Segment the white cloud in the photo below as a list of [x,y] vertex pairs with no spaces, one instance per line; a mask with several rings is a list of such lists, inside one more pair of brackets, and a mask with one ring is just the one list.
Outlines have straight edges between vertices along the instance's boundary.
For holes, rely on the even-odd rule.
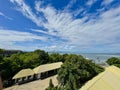
[[115,0],[103,0],[102,4],[100,5],[108,5],[114,1]]
[[[37,2],[35,3],[36,5],[35,7],[38,13],[43,13],[44,17],[47,21],[45,23],[43,19],[39,19],[42,17],[37,17],[35,13],[33,13],[29,6],[25,4],[23,0],[20,0],[21,2],[18,0],[11,0],[15,2],[16,2],[19,7],[20,8],[23,15],[30,19],[39,26],[43,26],[44,28],[48,29],[48,32],[45,32],[41,30],[37,30],[37,32],[41,32],[47,34],[57,36],[62,38],[63,39],[67,40],[67,42],[62,42],[64,43],[57,45],[59,46],[54,47],[55,49],[57,48],[59,49],[60,47],[64,48],[65,46],[61,44],[65,43],[66,47],[72,47],[71,49],[75,48],[75,47],[79,49],[84,48],[93,48],[97,46],[98,45],[106,45],[106,49],[107,47],[107,45],[112,43],[114,44],[118,44],[117,40],[120,38],[120,7],[118,7],[111,9],[107,11],[101,12],[97,19],[93,19],[86,15],[82,18],[75,18],[73,17],[73,13],[69,12],[57,11],[56,9],[49,5],[45,7],[41,7],[41,2]],[[89,0],[89,4],[88,2],[87,5],[91,5],[97,1],[95,0]],[[89,19],[88,22],[84,22],[88,19]],[[52,48],[52,50],[54,45],[49,48]]]
[[87,0],[89,1],[85,4],[88,6],[90,6],[96,2],[98,0]]
[[[102,13],[100,16],[102,18],[95,20],[95,24],[91,19],[89,22],[85,23],[84,22],[86,18],[87,17],[85,17],[81,19],[73,19],[73,18],[71,14],[72,13],[68,13],[58,12],[49,6],[45,8],[39,8],[40,11],[44,13],[45,17],[48,21],[49,22],[45,24],[45,27],[49,29],[49,33],[53,32],[53,30],[57,30],[59,32],[58,36],[60,36],[66,39],[70,40],[70,42],[77,44],[89,44],[95,42],[99,44],[100,43],[107,42],[113,40],[117,37],[118,37],[120,33],[119,29],[120,29],[119,25],[120,19],[120,12],[119,7],[112,10],[107,11]],[[79,43],[79,41],[82,41],[82,43]],[[110,40],[108,39],[111,38]],[[109,26],[108,24],[109,22]],[[113,28],[114,27],[116,28]],[[97,35],[98,34],[100,35]]]
[[66,7],[65,6],[64,11],[66,11],[70,9],[73,5],[74,4],[76,3],[76,0],[70,0],[70,1]]
[[37,49],[40,48],[38,45],[33,45],[35,44],[31,45],[33,44],[27,45],[25,47],[25,43],[24,45],[18,45],[20,44],[16,45],[15,42],[1,42],[0,44],[0,48],[6,49],[10,50],[8,49],[13,50],[19,50],[28,51],[32,51]]
[[29,19],[30,19],[39,26],[43,24],[42,19],[41,17],[37,17],[32,11],[32,10],[29,6],[25,4],[23,0],[10,0],[11,2],[17,5],[16,11],[17,10],[21,12],[22,12],[22,14],[28,18]]
[[1,12],[0,11],[0,16],[4,16],[5,15]]
[[7,19],[11,20],[13,19],[9,17],[4,14],[5,13],[0,12],[0,16],[2,16]]
[[48,34],[48,32],[38,29],[31,29],[31,31],[36,32],[43,33],[44,34]]
[[21,46],[14,44],[17,42],[29,42],[27,41],[32,42],[34,42],[34,40],[45,41],[47,41],[47,38],[45,37],[40,36],[27,32],[23,32],[11,30],[0,29],[0,46],[1,48],[12,49],[10,48],[15,49],[20,49],[25,50],[30,49],[34,47],[34,50],[36,46],[30,47],[31,45],[26,48],[26,46]]
[[81,8],[79,8],[75,11],[73,13],[74,16],[78,16],[80,13],[84,11],[84,9],[80,7]]
[[40,48],[47,51],[71,51],[71,49],[74,49],[74,46],[69,46],[64,44],[60,45],[56,44],[57,45],[45,46]]
[[24,41],[28,41],[39,40],[46,41],[47,39],[47,38],[40,36],[38,36],[34,34],[26,32],[23,32],[11,30],[2,30],[1,28],[0,33],[0,41],[4,41],[2,42],[6,41],[11,42],[15,42],[20,41],[20,42]]

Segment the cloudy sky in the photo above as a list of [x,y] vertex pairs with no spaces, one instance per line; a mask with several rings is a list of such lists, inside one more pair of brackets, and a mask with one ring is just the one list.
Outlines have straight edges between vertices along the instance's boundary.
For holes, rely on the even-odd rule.
[[120,52],[120,0],[0,0],[0,48],[9,49],[18,49],[22,50],[29,51],[37,49],[42,49],[48,51],[57,51],[74,52],[91,53],[95,52],[112,53]]

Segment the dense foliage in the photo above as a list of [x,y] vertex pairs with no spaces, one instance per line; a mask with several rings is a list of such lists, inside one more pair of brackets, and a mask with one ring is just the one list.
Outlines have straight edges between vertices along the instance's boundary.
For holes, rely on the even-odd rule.
[[110,58],[106,61],[109,65],[114,65],[120,68],[120,58],[114,57],[112,57]]
[[61,87],[62,88],[64,89],[62,90],[78,90],[85,82],[89,80],[93,77],[96,76],[96,75],[104,70],[103,68],[97,65],[91,61],[85,59],[81,56],[80,55],[76,55],[72,54],[73,55],[69,55],[69,56],[65,58],[67,59],[60,69],[58,73],[58,80]]
[[9,79],[17,72],[22,69],[27,68],[33,68],[41,64],[44,64],[49,62],[49,57],[48,53],[44,52],[46,51],[39,50],[37,50],[33,52],[28,52],[17,54],[13,54],[12,56],[8,57],[4,57],[0,64],[1,64],[1,68],[0,68],[3,72],[3,78],[5,79]]
[[[64,64],[63,64],[58,73],[58,79],[59,85],[55,87],[54,88],[53,84],[49,84],[49,87],[45,90],[78,90],[84,83],[85,85],[85,82],[89,80],[95,76],[99,73],[103,71],[104,71],[104,69],[98,65],[89,60],[87,60],[81,56],[80,55],[70,54],[71,55],[66,55]],[[49,82],[52,83],[52,81]]]
[[[50,79],[50,85],[47,90],[75,90],[79,88],[87,81],[99,73],[103,71],[103,68],[97,65],[91,61],[86,59],[79,55],[71,54],[61,54],[55,53],[49,54],[46,52],[42,50],[36,50],[32,52],[23,52],[15,54],[13,54],[9,57],[1,56],[1,54],[0,55],[0,71],[2,71],[2,77],[4,81],[4,85],[7,86],[12,84],[12,78],[16,73],[22,69],[29,68],[34,68],[42,64],[51,63],[62,61],[64,63],[58,73],[58,79],[59,85],[55,87],[52,85],[52,81]],[[0,53],[2,53],[3,50],[0,50]]]
[[61,55],[57,53],[47,54],[49,53],[42,50],[36,50],[32,52],[23,52],[15,54],[13,54],[9,57],[5,57],[5,55],[3,55],[3,52],[6,50],[0,49],[0,70],[2,73],[2,78],[4,82],[5,87],[7,83],[8,84],[7,86],[11,84],[11,80],[12,78],[16,73],[22,69],[28,68],[32,68],[31,69],[36,67],[42,64],[57,62],[62,61],[64,62],[65,58],[67,55],[68,54]]

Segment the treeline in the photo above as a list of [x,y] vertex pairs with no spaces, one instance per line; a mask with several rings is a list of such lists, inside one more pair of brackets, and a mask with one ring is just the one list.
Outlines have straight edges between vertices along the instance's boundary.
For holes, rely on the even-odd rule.
[[114,57],[109,58],[106,62],[110,65],[113,65],[119,67],[120,69],[120,58]]
[[[53,86],[53,85],[47,88],[49,89],[46,90],[75,90],[81,87],[85,82],[89,80],[95,76],[99,73],[103,71],[104,71],[104,69],[98,65],[94,63],[90,60],[87,60],[80,55],[72,54],[63,54],[55,53],[49,54],[49,53],[42,50],[36,50],[32,52],[23,52],[15,54],[12,54],[10,57],[0,56],[0,70],[2,73],[2,77],[4,84],[4,86],[8,86],[13,84],[12,79],[12,78],[16,73],[22,69],[29,68],[34,68],[42,64],[52,63],[57,62],[63,62],[63,64],[58,72],[58,78],[59,85],[56,87]],[[0,52],[1,54],[2,52],[2,51]]]
[[57,78],[59,83],[58,86],[54,87],[51,83],[53,82],[51,80],[49,86],[46,90],[77,90],[83,86],[86,82],[94,77],[101,72],[105,70],[100,66],[94,63],[90,60],[86,60],[86,59],[79,55],[72,54],[68,56],[65,61],[64,64],[63,64],[58,72],[58,76]]
[[4,86],[7,86],[12,84],[12,78],[16,73],[22,69],[31,68],[31,69],[36,67],[42,64],[44,64],[56,62],[62,61],[63,62],[65,61],[65,57],[69,54],[65,54],[61,55],[57,53],[47,54],[49,53],[42,50],[36,50],[32,52],[23,52],[15,54],[13,54],[9,57],[7,57],[3,56],[2,52],[5,50],[1,50],[0,53],[0,72],[2,72],[2,77],[4,84]]

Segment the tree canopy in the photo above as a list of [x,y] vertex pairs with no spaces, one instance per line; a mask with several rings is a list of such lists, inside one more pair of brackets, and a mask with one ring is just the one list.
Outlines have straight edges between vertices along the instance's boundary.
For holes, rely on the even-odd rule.
[[22,69],[29,68],[34,68],[42,64],[45,64],[50,62],[49,59],[49,54],[46,52],[42,50],[36,50],[32,52],[25,52],[14,54],[13,53],[10,57],[6,57],[2,55],[2,50],[1,48],[0,61],[0,68],[2,72],[2,79],[8,83],[8,79],[9,80],[11,81],[12,77],[19,71]]
[[[9,81],[11,81],[13,76],[19,71],[22,69],[29,68],[34,68],[42,64],[52,63],[56,62],[60,62],[60,61],[64,63],[60,69],[59,68],[58,74],[58,78],[59,86],[55,87],[53,85],[51,89],[48,90],[75,90],[82,86],[84,83],[99,73],[103,71],[103,68],[89,60],[87,60],[80,55],[70,54],[61,54],[57,53],[47,54],[49,53],[42,50],[36,50],[32,52],[25,52],[14,54],[13,53],[10,57],[0,56],[0,68],[2,72],[2,77],[5,83],[4,86],[7,83],[9,86]],[[51,81],[50,82],[51,84]]]
[[109,65],[114,65],[120,68],[120,58],[114,57],[112,57],[110,58],[106,61]]
[[64,63],[60,69],[58,73],[58,78],[59,84],[63,89],[68,90],[78,90],[78,88],[80,88],[85,82],[89,80],[93,77],[97,75],[99,73],[103,71],[104,71],[104,69],[91,61],[87,60],[81,56],[79,55],[71,54],[73,55],[69,55],[69,56],[65,58],[67,59]]

